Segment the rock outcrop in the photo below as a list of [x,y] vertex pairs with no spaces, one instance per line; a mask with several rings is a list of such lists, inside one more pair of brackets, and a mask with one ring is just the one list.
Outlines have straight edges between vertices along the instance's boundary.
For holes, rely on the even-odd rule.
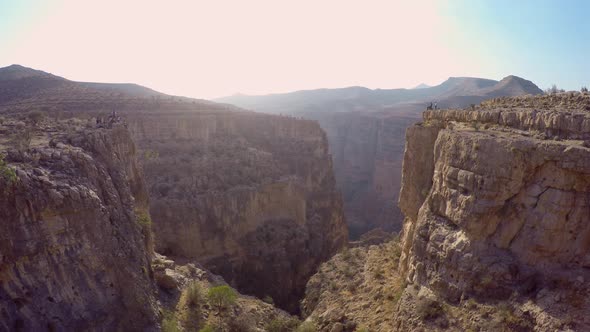
[[590,102],[590,95],[573,93],[538,97],[507,98],[489,101],[471,110],[455,110],[424,112],[424,122],[408,129],[400,207],[407,218],[404,228],[403,252],[400,268],[407,281],[424,287],[449,303],[459,303],[465,299],[511,301],[519,304],[520,310],[533,317],[529,324],[537,330],[557,329],[565,326],[582,331],[590,327],[587,315],[590,305],[586,299],[590,288],[590,226],[588,222],[590,191],[590,150],[586,142],[590,117],[586,109]]
[[425,111],[423,122],[408,128],[399,205],[406,218],[399,246],[395,241],[377,246],[359,247],[337,255],[321,267],[308,284],[302,310],[324,332],[335,328],[348,331],[354,326],[367,326],[373,331],[584,331],[590,330],[590,273],[590,145],[587,140],[590,94],[569,93],[565,94],[494,99],[466,110]]
[[[136,158],[135,146],[128,131],[123,126],[110,129],[91,129],[68,122],[32,126],[10,118],[4,118],[0,127],[0,146],[4,161],[0,166],[0,331],[125,330],[155,330],[158,322],[153,279],[150,264],[153,247],[151,234],[149,229],[148,196]],[[23,147],[19,142],[6,140],[14,133],[27,130],[29,137],[18,138],[29,142]]]
[[326,260],[346,243],[348,235],[342,212],[341,198],[335,187],[331,161],[325,134],[316,122],[285,117],[245,112],[219,112],[209,112],[160,114],[152,113],[128,114],[129,127],[141,150],[151,198],[151,213],[153,217],[157,251],[173,257],[195,259],[213,272],[219,274],[240,291],[261,297],[270,296],[278,306],[296,313],[307,280],[321,262]]

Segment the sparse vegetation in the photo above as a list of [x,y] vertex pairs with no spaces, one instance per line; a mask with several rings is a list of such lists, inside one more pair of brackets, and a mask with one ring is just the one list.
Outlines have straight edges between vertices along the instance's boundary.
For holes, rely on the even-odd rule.
[[3,180],[7,182],[8,185],[14,184],[18,179],[17,175],[15,170],[8,166],[4,159],[4,155],[0,154],[0,176]]
[[582,86],[580,90],[582,93],[586,93],[589,92],[588,88],[586,86]]
[[262,299],[263,301],[264,302],[269,304],[273,304],[274,306],[274,301],[272,297],[268,295],[266,296]]
[[32,138],[32,134],[30,130],[28,128],[24,127],[23,127],[14,134],[12,138],[12,144],[18,151],[23,152],[27,150],[30,146]]
[[234,289],[226,285],[219,286],[210,288],[207,295],[208,299],[212,306],[216,307],[219,312],[235,304],[237,298],[237,294]]
[[194,281],[188,286],[187,291],[187,303],[192,306],[198,306],[201,304],[203,297],[201,288],[198,282]]
[[45,119],[45,114],[40,111],[33,111],[28,114],[28,117],[32,124],[36,127]]
[[178,326],[178,321],[174,313],[169,311],[165,311],[163,314],[163,318],[161,324],[162,332],[180,332],[180,330]]
[[544,91],[547,94],[555,94],[563,92],[566,90],[558,88],[556,84],[553,84],[552,86]]
[[239,316],[234,318],[229,321],[228,326],[228,330],[232,332],[251,332],[255,331],[255,325],[256,325],[254,321],[250,320],[243,316]]
[[439,302],[433,299],[427,298],[420,298],[417,302],[416,307],[416,311],[420,318],[424,320],[429,320],[438,318],[444,314],[443,308]]
[[214,326],[210,325],[207,325],[200,329],[199,328],[199,332],[217,332],[218,329]]
[[151,226],[152,222],[150,217],[146,212],[140,211],[142,212],[136,212],[136,220],[138,224],[143,228],[141,229],[149,229]]
[[317,330],[314,323],[310,321],[307,321],[300,324],[295,331],[298,332],[316,332]]
[[268,325],[266,326],[266,330],[269,332],[290,332],[294,331],[298,327],[300,323],[297,319],[284,319],[278,318],[271,321],[270,321]]

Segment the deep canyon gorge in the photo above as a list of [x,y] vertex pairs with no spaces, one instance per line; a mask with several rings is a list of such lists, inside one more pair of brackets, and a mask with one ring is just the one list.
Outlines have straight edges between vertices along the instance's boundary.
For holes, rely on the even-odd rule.
[[[590,95],[586,92],[543,94],[533,83],[512,75],[500,81],[454,77],[437,87],[412,90],[372,90],[361,88],[300,92],[263,101],[221,103],[166,95],[137,85],[75,82],[37,70],[15,65],[0,70],[0,331],[140,330],[157,332],[170,324],[190,332],[215,323],[227,331],[269,331],[280,322],[287,332],[311,323],[317,331],[504,331],[589,330],[590,228],[588,221],[590,186]],[[234,305],[223,312],[208,297],[195,293],[227,285],[238,290]],[[427,101],[434,99],[442,109],[423,111]],[[396,232],[382,237],[375,228]]]

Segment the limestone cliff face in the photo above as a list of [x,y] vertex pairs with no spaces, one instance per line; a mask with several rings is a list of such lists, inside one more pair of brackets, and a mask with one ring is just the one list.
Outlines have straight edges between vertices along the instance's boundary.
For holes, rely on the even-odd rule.
[[587,294],[589,289],[590,245],[590,152],[587,142],[590,117],[586,109],[590,96],[581,94],[565,94],[552,96],[513,98],[493,100],[475,109],[424,112],[424,122],[408,129],[403,171],[403,178],[399,204],[406,218],[400,268],[407,281],[427,288],[451,303],[458,303],[461,299],[473,296],[480,299],[508,299],[516,293],[524,298],[536,298],[534,308],[529,308],[539,329],[560,327],[554,320],[574,321],[573,328],[580,331],[588,329],[590,321],[582,314],[590,305],[586,300],[573,300],[579,294]]
[[157,251],[176,257],[196,259],[214,272],[220,274],[240,291],[261,296],[271,296],[280,307],[295,311],[307,280],[321,262],[327,259],[346,243],[348,235],[342,213],[342,202],[335,188],[331,159],[328,153],[326,136],[317,123],[286,117],[259,114],[250,112],[151,114],[129,115],[129,127],[143,152],[146,177],[149,187]]
[[[8,167],[16,170],[16,179],[0,175],[0,331],[83,330],[149,330],[157,325],[154,287],[149,261],[152,248],[149,226],[141,226],[136,215],[148,213],[147,194],[135,157],[135,147],[126,129],[82,129],[66,134],[64,128],[34,129],[31,147],[23,151],[3,149]],[[6,119],[0,129],[5,133],[13,132],[18,126]],[[46,138],[48,134],[52,136],[51,143]]]

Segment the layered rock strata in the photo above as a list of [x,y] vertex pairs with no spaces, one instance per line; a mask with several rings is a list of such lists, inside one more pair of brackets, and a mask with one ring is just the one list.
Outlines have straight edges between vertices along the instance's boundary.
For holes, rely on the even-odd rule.
[[4,118],[0,129],[3,133],[0,143],[5,162],[1,167],[0,186],[0,331],[149,330],[157,327],[157,310],[150,261],[153,248],[149,227],[148,196],[136,159],[135,146],[127,130],[121,127],[110,129],[90,129],[70,123],[30,128],[32,135],[29,148],[13,149],[15,142],[4,141],[15,132],[23,130],[24,123]]
[[[400,267],[408,282],[425,287],[450,303],[458,303],[466,298],[506,300],[515,296],[523,301],[529,298],[537,298],[535,320],[538,328],[554,328],[568,319],[576,329],[588,329],[590,322],[581,313],[590,307],[587,300],[576,300],[576,294],[587,294],[590,287],[590,225],[588,221],[590,196],[590,151],[587,142],[589,118],[585,106],[590,99],[588,94],[565,94],[553,96],[550,103],[541,103],[544,97],[526,97],[492,100],[473,110],[455,110],[424,112],[424,122],[408,129],[402,185],[399,204],[407,219],[404,227],[403,252]],[[539,297],[551,293],[555,300],[553,304],[543,303]],[[581,101],[571,108],[563,109],[562,105],[570,105],[572,99]]]

